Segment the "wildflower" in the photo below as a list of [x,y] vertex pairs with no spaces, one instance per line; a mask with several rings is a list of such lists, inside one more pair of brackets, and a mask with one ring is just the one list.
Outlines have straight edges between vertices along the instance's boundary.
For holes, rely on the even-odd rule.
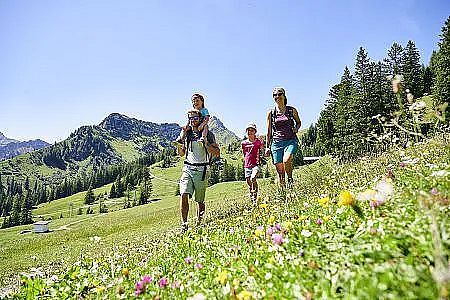
[[129,275],[129,269],[127,268],[123,268],[122,270],[122,274],[124,277],[128,277]]
[[275,233],[271,236],[273,244],[278,245],[282,245],[284,241],[283,240],[283,235],[279,233]]
[[304,229],[301,231],[301,235],[306,237],[310,237],[313,233],[308,230]]
[[135,295],[138,296],[144,292],[145,290],[145,286],[146,286],[144,282],[142,281],[138,281],[135,285]]
[[419,101],[414,103],[410,106],[410,108],[408,109],[413,110],[420,110],[427,106],[426,105],[424,101]]
[[193,259],[189,256],[185,258],[184,261],[188,264],[189,264],[193,263]]
[[299,252],[299,256],[302,257],[304,256],[304,251],[302,248]]
[[292,224],[293,225],[291,221],[287,221],[283,222],[282,227],[286,230],[284,231],[288,231],[292,228]]
[[255,231],[254,235],[257,237],[259,237],[263,235],[263,228],[262,226],[258,226],[256,230]]
[[308,202],[304,202],[304,204],[303,202],[304,208],[309,208],[309,206],[310,206]]
[[324,197],[318,200],[318,201],[321,206],[325,207],[329,205],[330,201],[329,197]]
[[219,274],[217,278],[217,280],[221,285],[225,285],[227,281],[228,277],[228,272],[225,270],[220,273]]
[[282,229],[281,225],[279,223],[275,224],[275,226],[276,230],[281,231]]
[[181,282],[176,280],[172,283],[172,286],[171,284],[172,289],[179,289],[181,286]]
[[203,264],[199,263],[196,263],[194,266],[194,268],[198,269],[202,269],[203,268]]
[[439,195],[439,190],[438,192],[437,188],[433,187],[431,191],[430,192],[431,194],[435,196]]
[[317,226],[318,225],[322,225],[323,224],[323,220],[320,218],[319,217],[316,221]]
[[159,282],[159,287],[161,288],[165,288],[168,284],[168,279],[165,277],[164,277],[160,279]]
[[445,177],[450,174],[450,172],[449,172],[445,170],[441,170],[437,171],[433,171],[431,175],[429,176],[438,177]]
[[97,287],[96,288],[96,293],[101,293],[107,289],[103,286],[99,286]]
[[275,218],[276,217],[272,216],[268,219],[267,223],[269,224],[273,224],[275,222]]
[[268,204],[266,203],[261,203],[260,206],[260,208],[264,209],[268,207]]
[[268,227],[266,231],[266,236],[272,236],[272,235],[275,231],[273,227]]
[[151,276],[147,275],[145,275],[142,280],[145,284],[147,284],[151,282],[152,282],[153,278]]
[[345,190],[340,192],[338,204],[340,206],[353,206],[355,203],[355,199],[351,193],[349,191]]
[[204,300],[206,299],[205,295],[202,294],[202,293],[198,293],[196,294],[192,297],[186,298],[189,300]]
[[236,287],[238,287],[240,284],[240,280],[237,278],[236,277],[233,281],[233,285]]
[[52,275],[50,279],[52,280],[50,281],[57,282],[59,281],[59,279],[57,275],[53,275],[53,277]]
[[241,291],[237,296],[237,299],[240,300],[248,300],[252,299],[253,294],[251,292],[247,291],[243,290],[245,291]]
[[272,277],[272,275],[269,271],[267,274],[266,272],[265,279],[266,280],[270,280]]
[[328,215],[323,218],[323,219],[325,222],[330,220],[332,218],[330,217],[332,216]]

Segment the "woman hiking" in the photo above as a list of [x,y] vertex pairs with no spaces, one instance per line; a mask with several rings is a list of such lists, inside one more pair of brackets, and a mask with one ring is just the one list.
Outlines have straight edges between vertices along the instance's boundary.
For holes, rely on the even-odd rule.
[[283,187],[285,187],[285,174],[287,174],[288,182],[288,186],[291,186],[293,182],[292,174],[293,168],[293,157],[298,149],[298,140],[296,134],[301,126],[301,121],[299,117],[297,109],[291,106],[287,106],[287,99],[285,89],[281,87],[275,87],[273,90],[272,96],[275,103],[275,107],[267,113],[267,139],[265,155],[268,156],[271,152],[273,164],[275,165],[278,175],[279,184]]

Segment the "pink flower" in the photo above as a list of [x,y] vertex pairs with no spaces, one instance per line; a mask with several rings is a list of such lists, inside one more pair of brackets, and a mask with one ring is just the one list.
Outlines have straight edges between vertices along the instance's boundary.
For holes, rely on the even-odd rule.
[[280,224],[278,222],[275,226],[275,228],[279,231],[281,231],[282,228]]
[[189,264],[193,263],[193,259],[192,258],[188,256],[188,257],[185,258],[185,262],[188,264]]
[[283,242],[283,235],[279,233],[274,233],[273,235],[272,233],[272,238],[273,244],[277,245],[281,245]]
[[276,231],[272,228],[274,227],[268,227],[266,231],[266,235],[268,236],[272,236],[272,234]]
[[197,263],[193,266],[197,269],[202,269],[203,268],[203,264],[199,263]]
[[382,200],[371,200],[370,202],[370,206],[371,208],[375,208],[380,206],[385,202]]
[[144,292],[145,290],[145,283],[142,281],[138,281],[135,286],[135,295],[138,296]]
[[181,286],[181,282],[179,281],[174,281],[172,284],[172,288],[175,289],[179,289]]
[[438,192],[437,188],[434,187],[433,189],[432,187],[431,194],[435,196],[439,195],[439,190]]
[[405,162],[400,162],[399,166],[402,167],[406,167],[407,165],[407,163]]
[[165,288],[168,284],[168,279],[164,277],[160,279],[159,284],[160,288]]
[[148,284],[149,283],[153,280],[151,276],[147,275],[145,275],[142,280],[142,281],[144,284]]

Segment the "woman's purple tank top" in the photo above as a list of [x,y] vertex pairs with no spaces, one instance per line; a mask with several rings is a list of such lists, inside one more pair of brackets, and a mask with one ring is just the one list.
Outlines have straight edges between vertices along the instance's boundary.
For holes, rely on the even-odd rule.
[[[276,112],[276,116],[274,124],[274,127],[272,128],[273,132],[272,136],[274,141],[282,141],[286,140],[295,139],[296,137],[295,133],[294,133],[292,125],[292,121],[284,114],[280,114],[279,112]],[[273,110],[272,113],[274,113]]]

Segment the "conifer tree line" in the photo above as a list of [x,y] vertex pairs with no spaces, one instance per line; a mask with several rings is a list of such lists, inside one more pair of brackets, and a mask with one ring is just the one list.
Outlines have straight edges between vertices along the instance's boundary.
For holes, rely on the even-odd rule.
[[8,227],[32,223],[31,209],[39,204],[72,195],[76,193],[89,190],[100,187],[111,182],[115,182],[115,196],[123,195],[126,190],[130,191],[141,184],[141,182],[146,181],[146,185],[144,193],[141,197],[148,197],[151,190],[151,183],[148,179],[148,171],[146,167],[158,161],[169,160],[166,156],[174,156],[174,149],[163,150],[159,153],[153,153],[145,155],[133,162],[101,167],[89,172],[81,172],[75,178],[65,177],[61,183],[49,186],[44,184],[41,180],[35,179],[31,185],[28,177],[21,181],[12,176],[0,176],[0,216],[4,217],[4,221],[1,227]]
[[[443,26],[437,51],[434,51],[428,65],[421,64],[419,51],[414,42],[410,40],[403,46],[397,43],[393,43],[384,59],[378,62],[371,60],[366,50],[361,46],[356,57],[353,74],[346,66],[339,83],[331,87],[325,107],[321,112],[317,123],[311,126],[300,140],[300,148],[304,155],[317,155],[332,154],[342,158],[352,158],[372,151],[382,151],[394,143],[406,143],[413,136],[417,139],[435,131],[437,125],[440,129],[447,128],[450,123],[448,104],[450,100],[450,48],[449,17]],[[431,120],[424,117],[411,126],[411,120],[417,117],[420,109],[431,111],[435,118]],[[417,104],[421,97],[431,95],[427,108]],[[381,136],[385,135],[389,129],[390,142],[379,142]],[[400,89],[395,92],[393,80],[400,80]],[[405,134],[409,128],[412,134]]]

